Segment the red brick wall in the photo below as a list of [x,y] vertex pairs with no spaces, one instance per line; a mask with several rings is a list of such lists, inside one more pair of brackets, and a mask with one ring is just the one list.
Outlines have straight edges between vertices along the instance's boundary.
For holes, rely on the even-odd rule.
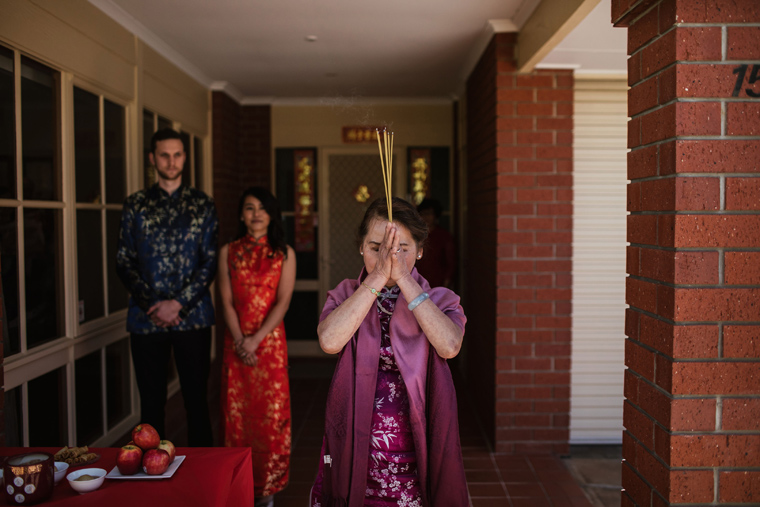
[[240,110],[239,160],[241,169],[241,188],[246,188],[250,186],[260,186],[271,189],[271,106],[242,106]]
[[[476,335],[470,327],[467,334],[478,338],[474,355],[472,340],[468,341],[468,377],[478,368],[481,386],[487,393],[488,367],[495,356],[495,404],[493,424],[497,452],[568,452],[569,420],[572,206],[572,152],[573,72],[541,70],[528,74],[517,74],[514,59],[516,34],[497,34],[468,82],[468,253],[467,300],[470,322],[478,319]],[[491,415],[483,407],[480,414]]]
[[[212,97],[212,125],[214,197],[219,217],[220,227],[219,238],[220,246],[232,240],[237,233],[239,219],[237,208],[240,195],[245,188],[256,185],[270,188],[271,176],[271,135],[270,106],[241,106],[224,92],[214,91]],[[217,357],[221,358],[221,348],[223,344],[224,320],[221,304],[217,304]],[[215,301],[220,301],[218,293]]]
[[[754,62],[760,61],[760,5],[756,0],[612,2],[612,20],[620,26],[628,26],[629,55],[629,183],[628,264],[626,332],[626,356],[623,458],[623,505],[656,506],[660,505],[748,503],[760,504],[760,263],[760,104],[751,94],[760,95],[760,81],[749,83]],[[741,84],[733,93],[744,62],[750,63]]]
[[213,163],[214,193],[220,221],[220,242],[224,244],[232,239],[236,233],[238,224],[237,205],[241,191],[250,186],[262,186],[270,189],[271,175],[271,109],[269,105],[257,106],[241,106],[223,92],[214,91],[212,100],[213,114]]
[[214,91],[212,97],[212,104],[213,110],[212,119],[213,167],[213,181],[214,195],[220,222],[220,243],[224,244],[234,237],[237,230],[237,201],[240,190],[239,136],[240,112],[240,106],[225,93]]

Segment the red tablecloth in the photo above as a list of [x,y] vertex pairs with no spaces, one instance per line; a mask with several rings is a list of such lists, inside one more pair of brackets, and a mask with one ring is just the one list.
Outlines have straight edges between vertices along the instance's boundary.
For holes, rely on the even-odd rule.
[[[70,487],[65,477],[55,486],[52,498],[39,505],[111,507],[190,506],[206,507],[247,506],[253,505],[253,482],[251,448],[197,448],[183,447],[176,449],[176,454],[187,456],[171,478],[163,479],[114,479],[106,478],[104,484],[96,491],[80,495]],[[69,472],[82,468],[102,468],[109,472],[113,469],[118,448],[91,448],[90,451],[102,455],[98,461],[90,465],[70,467]],[[0,456],[10,456],[35,450],[55,454],[60,448],[7,448],[0,448]],[[5,493],[2,491],[2,502],[5,503]]]

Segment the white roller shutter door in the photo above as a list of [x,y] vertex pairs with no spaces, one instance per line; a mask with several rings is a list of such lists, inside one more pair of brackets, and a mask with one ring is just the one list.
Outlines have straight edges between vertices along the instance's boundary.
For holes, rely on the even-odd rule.
[[570,444],[619,444],[622,440],[624,350],[626,223],[627,79],[599,78],[576,76],[574,111],[574,197],[573,252],[572,356]]

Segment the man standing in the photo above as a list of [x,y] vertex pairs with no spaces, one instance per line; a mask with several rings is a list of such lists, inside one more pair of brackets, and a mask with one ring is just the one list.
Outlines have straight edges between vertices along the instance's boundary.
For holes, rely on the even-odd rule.
[[211,327],[214,323],[214,312],[209,287],[216,273],[218,222],[214,201],[201,191],[183,185],[181,179],[186,157],[181,136],[173,129],[162,129],[153,134],[149,158],[157,173],[157,184],[128,196],[124,204],[116,265],[117,273],[131,295],[127,319],[127,329],[131,334],[131,349],[141,402],[141,422],[152,424],[164,438],[168,362],[173,349],[188,421],[188,440],[190,446],[213,446],[213,440],[207,398],[207,384],[210,366]]

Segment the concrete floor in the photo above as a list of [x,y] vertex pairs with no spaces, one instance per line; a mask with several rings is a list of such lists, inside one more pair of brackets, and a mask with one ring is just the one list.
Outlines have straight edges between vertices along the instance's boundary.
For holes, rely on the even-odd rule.
[[562,460],[575,480],[595,507],[619,507],[621,504],[622,446],[598,445],[584,445],[580,446],[571,446],[571,456]]

